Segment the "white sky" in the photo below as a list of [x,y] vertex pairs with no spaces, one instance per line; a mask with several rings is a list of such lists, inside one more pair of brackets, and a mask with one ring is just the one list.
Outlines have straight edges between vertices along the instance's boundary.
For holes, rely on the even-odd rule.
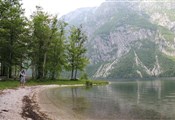
[[57,14],[59,16],[61,16],[70,12],[78,8],[85,7],[91,7],[98,6],[103,2],[106,0],[22,0],[23,6],[24,10],[25,8],[26,16],[29,17],[36,9],[36,5],[37,5],[41,6],[44,10],[44,11],[54,15]]

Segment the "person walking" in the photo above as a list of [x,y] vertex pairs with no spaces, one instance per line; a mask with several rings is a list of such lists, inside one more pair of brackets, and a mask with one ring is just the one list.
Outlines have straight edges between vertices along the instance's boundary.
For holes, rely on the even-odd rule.
[[25,70],[23,68],[20,72],[20,84],[23,88],[24,87],[26,80],[25,79],[26,73],[25,75]]

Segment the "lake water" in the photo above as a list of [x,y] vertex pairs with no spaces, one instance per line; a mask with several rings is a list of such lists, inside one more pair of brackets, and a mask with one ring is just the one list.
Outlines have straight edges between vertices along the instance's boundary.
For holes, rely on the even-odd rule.
[[[137,120],[135,119],[142,120],[170,120],[170,119],[175,120],[175,80],[154,80],[152,81],[142,81],[120,82],[111,82],[111,84],[104,86],[95,86],[91,88],[82,87],[64,88],[59,88],[49,89],[43,93],[53,102],[51,103],[59,109],[63,109],[68,110],[66,114],[71,114],[77,119],[108,120]],[[60,114],[59,112],[58,110],[58,114]]]

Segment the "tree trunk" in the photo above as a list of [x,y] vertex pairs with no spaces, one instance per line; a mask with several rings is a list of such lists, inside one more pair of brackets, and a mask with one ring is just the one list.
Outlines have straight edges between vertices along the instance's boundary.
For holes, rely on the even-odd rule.
[[1,76],[5,75],[4,74],[4,70],[3,63],[1,62],[0,75]]
[[47,53],[45,53],[44,56],[43,69],[43,77],[46,78],[46,73],[45,75],[46,72],[45,67],[46,65]]
[[8,78],[12,78],[12,66],[9,66],[8,73]]
[[1,68],[1,74],[2,76],[6,76],[7,75],[7,71],[6,73],[7,69],[3,63],[1,65],[2,70]]
[[0,76],[2,76],[3,66],[1,61],[0,64],[1,65],[0,72]]
[[15,64],[14,68],[15,66],[14,71],[15,79],[17,79],[17,66]]
[[72,65],[71,76],[71,80],[73,80],[74,76],[74,65]]
[[12,78],[12,54],[10,50],[10,53],[9,63],[8,72],[8,76],[6,77],[11,78]]
[[55,71],[53,71],[52,74],[51,79],[54,80],[55,78]]
[[37,79],[39,79],[43,78],[43,64],[42,60],[44,60],[40,57],[38,62],[37,69]]
[[8,72],[8,78],[12,78],[12,69],[13,55],[13,46],[14,42],[13,44],[14,37],[13,33],[14,34],[13,30],[14,31],[11,25],[10,32],[10,40],[9,38],[10,42],[9,53],[9,65],[8,69],[9,67]]
[[43,78],[43,70],[42,65],[43,64],[39,63],[38,68],[37,79],[39,79]]
[[34,65],[31,66],[32,72],[32,79],[35,79],[36,76],[34,75],[36,75],[35,72],[36,72],[35,69]]
[[77,66],[75,70],[74,80],[78,79],[76,78],[77,76]]
[[40,49],[38,55],[39,58],[37,62],[37,72],[38,70],[37,75],[37,79],[39,79],[43,78],[43,68],[44,58],[44,54],[41,48],[42,48],[42,44],[40,44],[39,49]]

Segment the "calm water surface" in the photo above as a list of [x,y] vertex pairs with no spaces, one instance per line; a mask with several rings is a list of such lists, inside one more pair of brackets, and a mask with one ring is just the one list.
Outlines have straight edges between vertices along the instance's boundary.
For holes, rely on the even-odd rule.
[[105,86],[101,86],[89,88],[82,87],[64,88],[57,88],[48,90],[45,92],[50,100],[52,98],[52,103],[56,105],[61,102],[61,103],[65,108],[70,110],[74,113],[82,116],[87,119],[102,120],[100,119],[109,120],[133,120],[137,119],[142,120],[170,120],[170,119],[175,120],[175,80],[156,80],[152,81],[143,81],[121,82],[113,82],[109,85]]

